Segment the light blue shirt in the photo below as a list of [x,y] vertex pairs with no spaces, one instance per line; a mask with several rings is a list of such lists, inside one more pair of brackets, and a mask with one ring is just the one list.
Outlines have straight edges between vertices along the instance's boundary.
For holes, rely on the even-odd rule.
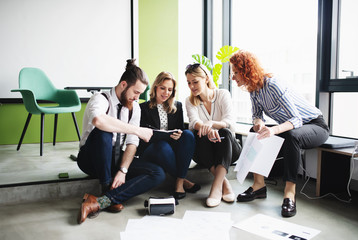
[[276,121],[277,123],[281,124],[287,121],[291,122],[293,124],[294,128],[298,128],[316,118],[320,115],[322,115],[321,111],[315,107],[300,95],[287,88],[287,87],[282,85],[274,78],[266,78],[263,87],[258,91],[251,92],[250,96],[252,104],[252,116],[253,120],[258,118],[264,121],[263,114],[264,113],[269,117]]

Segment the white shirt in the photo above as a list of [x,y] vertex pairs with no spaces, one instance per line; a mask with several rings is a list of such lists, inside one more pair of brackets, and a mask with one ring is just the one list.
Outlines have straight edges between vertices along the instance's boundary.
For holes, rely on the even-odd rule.
[[161,104],[157,104],[157,107],[160,120],[160,129],[163,130],[168,130],[168,118],[167,113],[164,109],[163,105]]
[[[88,102],[84,113],[83,120],[83,126],[82,137],[80,143],[80,148],[84,145],[90,133],[94,128],[92,122],[94,118],[103,114],[106,114],[107,110],[109,110],[107,115],[117,118],[118,106],[117,106],[120,102],[115,92],[115,88],[113,88],[108,92],[103,92],[108,96],[108,100],[100,93],[96,93],[92,96]],[[138,103],[133,101],[133,111],[131,119],[129,123],[136,126],[140,126],[140,117],[141,111]],[[126,140],[126,144],[133,144],[138,146],[139,142],[139,138],[135,135],[127,134]],[[122,107],[120,114],[120,120],[128,123],[128,122],[129,110],[127,107]],[[114,132],[112,139],[112,146],[114,146],[117,137],[117,133]],[[121,146],[123,143],[123,138],[124,134],[122,134],[121,141]]]
[[230,130],[234,133],[235,131],[235,122],[232,107],[232,103],[231,96],[229,91],[225,89],[214,89],[214,95],[211,106],[211,114],[209,114],[202,101],[198,106],[192,105],[189,100],[189,96],[186,100],[186,107],[187,113],[189,120],[189,130],[193,130],[196,123],[200,122],[201,123],[205,123],[209,121],[220,121],[225,122]]

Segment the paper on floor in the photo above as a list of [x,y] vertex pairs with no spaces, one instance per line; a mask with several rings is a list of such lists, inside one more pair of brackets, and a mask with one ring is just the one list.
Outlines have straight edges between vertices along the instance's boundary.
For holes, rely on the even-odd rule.
[[262,214],[258,214],[247,219],[233,225],[235,227],[243,230],[260,236],[268,239],[277,240],[293,240],[291,239],[298,240],[307,240],[311,239],[315,236],[321,232],[315,229],[280,220]]

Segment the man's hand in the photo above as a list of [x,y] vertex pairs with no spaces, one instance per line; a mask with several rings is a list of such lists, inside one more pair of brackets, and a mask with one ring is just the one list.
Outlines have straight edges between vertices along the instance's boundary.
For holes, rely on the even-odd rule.
[[120,186],[125,183],[125,179],[126,173],[125,175],[122,171],[118,171],[115,177],[111,186],[111,190],[116,188]]
[[153,134],[153,130],[149,128],[147,128],[139,127],[138,133],[137,136],[145,141],[145,142],[149,142],[149,141],[151,138]]

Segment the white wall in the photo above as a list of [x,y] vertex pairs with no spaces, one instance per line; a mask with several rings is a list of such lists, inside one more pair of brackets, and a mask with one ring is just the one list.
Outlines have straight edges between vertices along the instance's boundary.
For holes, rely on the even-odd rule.
[[[117,84],[124,69],[126,62],[131,56],[130,0],[107,0],[103,1],[95,0],[0,0],[0,98],[21,98],[20,93],[10,93],[11,89],[18,88],[18,73],[22,67],[39,67],[49,76],[57,88],[63,88],[67,86],[113,86]],[[79,91],[80,97],[90,96],[84,91]]]

